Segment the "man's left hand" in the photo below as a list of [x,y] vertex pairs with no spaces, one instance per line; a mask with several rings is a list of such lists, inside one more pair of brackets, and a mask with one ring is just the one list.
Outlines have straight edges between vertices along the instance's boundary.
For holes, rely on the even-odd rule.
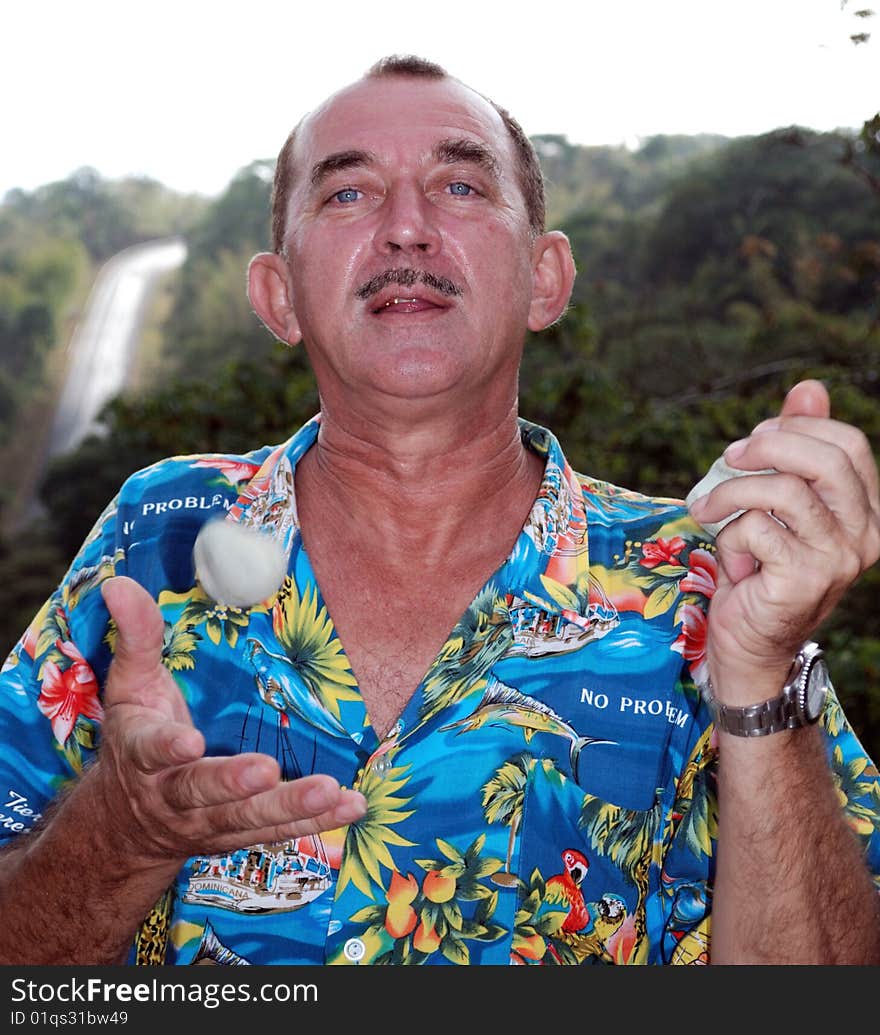
[[819,381],[809,380],[796,384],[786,396],[778,417],[760,423],[748,437],[729,446],[724,455],[728,465],[745,470],[775,468],[778,473],[739,477],[724,482],[690,506],[697,520],[716,521],[737,510],[746,511],[722,530],[717,540],[719,566],[718,585],[709,610],[707,651],[713,684],[725,704],[746,705],[777,695],[798,649],[827,617],[850,586],[880,557],[880,503],[877,468],[867,437],[856,427],[831,419],[829,394]]

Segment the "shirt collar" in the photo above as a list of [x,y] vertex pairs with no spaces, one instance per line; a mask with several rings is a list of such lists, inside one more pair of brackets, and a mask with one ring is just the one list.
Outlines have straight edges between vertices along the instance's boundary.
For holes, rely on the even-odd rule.
[[547,613],[559,616],[585,629],[594,621],[597,586],[589,573],[588,529],[583,490],[577,476],[566,459],[557,438],[545,428],[520,418],[520,429],[524,445],[545,459],[544,473],[539,491],[522,531],[507,562],[508,594],[516,606],[520,600]]
[[[544,474],[536,499],[509,557],[494,579],[498,590],[512,600],[520,600],[586,628],[591,622],[589,562],[586,510],[581,485],[567,461],[555,436],[548,429],[520,418],[519,423],[523,444],[545,460]],[[269,453],[228,512],[228,519],[246,524],[277,537],[288,556],[299,527],[294,488],[294,469],[299,460],[316,441],[320,425],[319,413],[292,436]]]
[[294,486],[294,470],[298,461],[317,439],[321,414],[317,414],[290,438],[271,450],[228,511],[227,519],[250,526],[265,534],[272,534],[278,541],[289,558],[295,534],[299,528]]

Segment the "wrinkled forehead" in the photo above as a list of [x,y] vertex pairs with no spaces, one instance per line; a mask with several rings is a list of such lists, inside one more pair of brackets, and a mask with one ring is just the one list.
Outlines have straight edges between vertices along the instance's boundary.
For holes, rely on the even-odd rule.
[[298,127],[293,155],[295,189],[307,180],[312,169],[331,155],[348,151],[362,151],[376,155],[379,160],[419,162],[428,158],[439,141],[453,139],[473,140],[487,147],[496,156],[501,174],[515,179],[515,158],[512,140],[498,112],[484,97],[453,78],[438,79],[406,76],[385,76],[361,80],[341,90],[304,118]]

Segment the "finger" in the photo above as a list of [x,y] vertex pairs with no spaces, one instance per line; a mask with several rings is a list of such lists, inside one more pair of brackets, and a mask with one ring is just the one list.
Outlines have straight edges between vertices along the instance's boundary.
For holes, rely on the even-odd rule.
[[144,774],[154,774],[171,767],[179,766],[196,761],[204,754],[206,745],[202,733],[191,725],[166,721],[158,722],[143,719],[143,712],[137,711],[114,723],[113,733],[120,744],[115,751],[122,765],[129,763]]
[[807,379],[798,383],[789,390],[784,399],[780,411],[780,416],[791,416],[796,415],[825,418],[829,417],[831,411],[829,394],[822,382],[814,379]]
[[722,521],[727,515],[753,510],[769,513],[780,523],[807,542],[814,542],[818,548],[839,549],[838,540],[843,533],[837,524],[837,519],[806,480],[793,474],[748,475],[722,483],[691,508],[701,521],[712,522]]
[[[804,447],[808,452],[812,447],[810,440],[821,441],[835,446],[843,453],[863,484],[869,502],[874,512],[880,516],[880,494],[877,467],[869,440],[861,430],[844,422],[827,419],[821,419],[799,416],[786,416],[763,422],[756,426],[751,437],[755,438],[766,432],[781,432],[800,435],[807,440]],[[791,469],[782,457],[777,465],[782,469]],[[733,463],[738,467],[745,466],[738,457]],[[755,465],[750,461],[747,466],[753,470]],[[832,467],[828,470],[833,473],[836,468]]]
[[155,677],[161,665],[164,631],[164,621],[157,604],[145,589],[133,580],[124,576],[116,576],[102,584],[102,595],[117,629],[117,640],[112,667],[114,685],[127,692],[140,689]]
[[719,537],[717,544],[717,556],[718,562],[726,577],[732,584],[736,584],[745,578],[754,574],[757,568],[757,563],[751,552],[739,550],[733,545],[734,541],[726,532],[726,525],[724,538]]
[[171,809],[179,812],[242,801],[272,789],[280,783],[280,771],[277,761],[268,755],[251,752],[236,756],[202,758],[192,764],[179,767],[165,774],[162,781],[162,796]]
[[[862,544],[866,558],[876,549],[877,525],[880,518],[880,501],[877,497],[876,468],[872,459],[867,469],[868,485],[849,454],[839,446],[835,435],[829,438],[778,430],[757,433],[727,448],[725,459],[738,467],[747,469],[776,468],[780,474],[761,477],[763,481],[752,478],[740,478],[717,487],[716,501],[738,499],[764,510],[772,510],[789,525],[801,525],[790,507],[812,505],[789,478],[794,475],[808,483],[811,490],[836,518],[845,534],[854,537],[865,537]],[[740,501],[738,509],[744,509],[747,504]],[[793,496],[794,503],[786,500]]]
[[728,526],[719,540],[719,554],[729,550],[735,556],[749,553],[756,561],[755,590],[761,594],[753,598],[750,613],[772,639],[777,639],[773,629],[784,630],[786,644],[804,636],[818,624],[819,619],[830,611],[858,570],[858,563],[851,553],[846,555],[832,551],[822,554],[803,546],[802,542],[763,510],[749,510]]
[[[143,587],[129,577],[117,576],[103,584],[102,592],[117,629],[117,637],[104,691],[104,703],[108,718],[120,722],[127,713],[116,710],[135,707],[137,720],[129,716],[122,729],[127,732],[131,721],[144,721],[143,709],[150,713],[146,716],[149,729],[159,713],[168,723],[192,726],[188,708],[178,686],[163,663],[163,654],[165,622],[157,603]],[[185,734],[184,741],[190,747],[180,749],[168,756],[178,763],[200,756],[205,746]],[[156,746],[161,750],[161,741]]]
[[317,834],[358,822],[366,814],[366,804],[361,793],[350,790],[343,790],[334,806],[310,817],[302,818],[283,824],[255,831],[247,843],[275,842],[313,834]]
[[335,779],[325,774],[315,774],[281,783],[269,790],[237,801],[207,807],[197,811],[196,820],[212,836],[247,838],[240,843],[247,844],[262,840],[282,840],[299,832],[326,829],[360,818],[366,812],[366,801],[360,792],[341,788]]
[[759,567],[781,579],[787,588],[796,587],[795,597],[807,601],[812,595],[819,602],[837,587],[851,584],[873,560],[863,552],[863,540],[846,534],[835,517],[802,480],[789,476],[778,476],[776,480],[784,486],[790,484],[783,493],[780,502],[768,513],[765,508],[766,495],[761,493],[762,503],[753,506],[747,491],[739,502],[746,509],[741,518],[729,524],[718,538],[719,561],[733,583],[749,575],[745,554],[750,555],[753,570]]
[[212,821],[209,833],[194,840],[188,854],[214,854],[232,851],[258,844],[273,844],[311,835],[317,835],[342,828],[359,821],[365,813],[367,807],[358,792],[345,790],[341,792],[338,804],[312,816],[288,818],[285,822],[258,828],[238,829],[218,832],[216,823]]

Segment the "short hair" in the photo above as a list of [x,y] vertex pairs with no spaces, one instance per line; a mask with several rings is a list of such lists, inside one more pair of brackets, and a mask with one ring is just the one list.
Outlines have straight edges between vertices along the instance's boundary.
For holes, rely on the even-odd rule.
[[[544,180],[539,159],[533,145],[517,121],[503,108],[490,99],[484,97],[501,118],[514,145],[517,179],[524,199],[531,233],[536,237],[545,231],[546,210]],[[293,164],[293,153],[299,122],[289,134],[276,160],[271,198],[271,225],[272,247],[277,254],[283,252],[287,211],[294,173]],[[449,73],[440,65],[415,55],[392,55],[381,59],[369,68],[364,78],[405,77],[436,79],[450,78]]]

